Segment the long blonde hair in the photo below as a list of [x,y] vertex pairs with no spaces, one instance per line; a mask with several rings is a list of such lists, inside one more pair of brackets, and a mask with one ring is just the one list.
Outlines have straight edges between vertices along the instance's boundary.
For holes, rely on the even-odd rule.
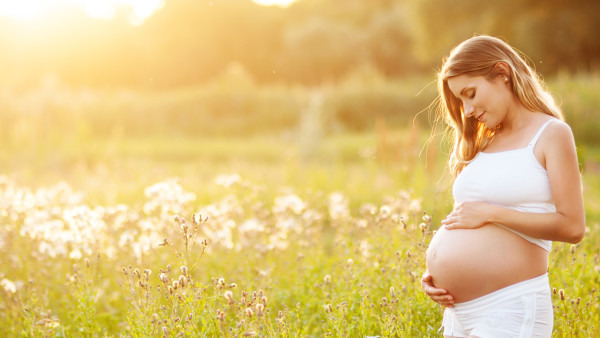
[[448,57],[444,59],[441,70],[438,74],[439,105],[439,112],[441,116],[454,131],[454,142],[449,164],[453,176],[457,176],[460,172],[481,150],[485,148],[494,137],[496,130],[489,129],[482,123],[473,118],[468,118],[464,116],[461,100],[454,96],[448,85],[448,78],[465,74],[471,76],[483,76],[490,80],[499,74],[495,71],[495,66],[500,62],[506,63],[509,68],[509,83],[513,94],[528,110],[542,112],[560,119],[564,120],[563,114],[548,91],[546,90],[540,77],[517,51],[500,39],[488,36],[475,36],[463,42],[454,48]]

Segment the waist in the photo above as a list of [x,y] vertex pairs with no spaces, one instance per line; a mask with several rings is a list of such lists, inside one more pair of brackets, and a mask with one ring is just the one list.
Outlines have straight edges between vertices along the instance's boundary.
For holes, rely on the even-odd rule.
[[542,275],[513,284],[469,301],[458,303],[454,305],[457,312],[466,314],[479,312],[512,298],[520,297],[524,295],[539,292],[550,292],[548,273],[542,274]]

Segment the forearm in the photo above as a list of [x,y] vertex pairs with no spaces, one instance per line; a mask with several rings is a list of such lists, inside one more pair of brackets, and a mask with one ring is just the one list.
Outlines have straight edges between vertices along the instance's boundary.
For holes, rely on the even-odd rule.
[[577,243],[581,240],[585,231],[585,219],[584,215],[567,215],[561,212],[545,213],[534,213],[522,212],[493,205],[488,216],[487,223],[496,223],[529,236],[547,240]]

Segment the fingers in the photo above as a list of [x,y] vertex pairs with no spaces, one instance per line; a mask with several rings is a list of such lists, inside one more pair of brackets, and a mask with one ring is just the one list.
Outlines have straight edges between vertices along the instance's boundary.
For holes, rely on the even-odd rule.
[[421,280],[421,284],[422,288],[427,296],[431,298],[435,302],[446,307],[454,307],[454,300],[452,296],[448,294],[447,290],[439,288],[436,288],[433,284],[432,280],[432,276],[427,272],[425,272]]
[[437,297],[432,297],[431,299],[437,303],[443,306],[448,307],[454,307],[454,301],[452,297],[448,295],[449,296]]

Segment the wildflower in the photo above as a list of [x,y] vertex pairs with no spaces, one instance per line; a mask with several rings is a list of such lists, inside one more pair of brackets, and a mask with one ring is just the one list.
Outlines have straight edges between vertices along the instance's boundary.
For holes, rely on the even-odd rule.
[[165,273],[161,273],[159,276],[159,278],[162,282],[166,284],[167,282],[168,284],[169,280],[166,274]]
[[166,326],[163,326],[162,329],[164,335],[168,335],[168,330]]
[[179,286],[179,281],[173,281],[172,283],[173,289],[174,289],[176,290]]
[[347,261],[347,266],[352,266],[353,265],[353,261],[350,257]]
[[574,254],[576,250],[576,245],[574,244],[572,244],[570,248],[571,255],[572,254]]
[[326,313],[330,313],[334,310],[333,309],[331,304],[327,304],[323,306],[324,309]]
[[244,336],[257,336],[257,333],[254,331],[246,331],[248,332],[244,332],[243,335]]
[[594,268],[597,273],[600,273],[600,265],[596,265],[595,268]]
[[252,318],[253,314],[253,312],[251,308],[246,308],[245,311],[245,313],[248,318]]
[[12,294],[16,293],[17,289],[16,284],[11,281],[5,278],[0,281],[0,284],[4,289],[7,293],[12,293]]
[[181,275],[180,275],[178,280],[180,285],[183,289],[184,286],[185,288],[186,280],[185,276]]
[[224,293],[224,297],[229,301],[232,302],[233,300],[233,293],[231,291],[227,291]]
[[231,288],[236,288],[237,286],[237,284],[236,283],[232,283],[228,286]]
[[183,265],[180,268],[184,276],[187,276],[188,270],[187,266]]
[[424,222],[429,223],[430,223],[432,218],[431,217],[430,215],[425,214],[422,219]]
[[324,278],[324,280],[326,284],[330,284],[331,282],[331,277],[330,275],[326,275]]
[[395,298],[395,292],[394,287],[390,287],[390,293],[392,298]]
[[560,299],[563,301],[565,300],[564,290],[562,289],[559,290]]
[[391,209],[389,206],[385,205],[384,205],[380,207],[379,212],[379,213],[382,218],[386,218],[390,216],[391,214]]
[[256,303],[256,308],[257,314],[259,317],[263,315],[264,308],[265,308],[263,304],[259,303],[257,305]]
[[264,295],[261,299],[261,303],[265,306],[267,305],[267,297],[265,296]]

